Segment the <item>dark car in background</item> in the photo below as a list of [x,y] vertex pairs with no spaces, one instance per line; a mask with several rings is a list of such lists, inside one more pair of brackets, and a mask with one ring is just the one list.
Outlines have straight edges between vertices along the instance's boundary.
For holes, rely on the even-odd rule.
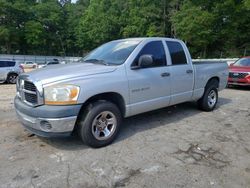
[[234,63],[229,66],[229,70],[228,85],[235,85],[246,86],[250,86],[250,56],[246,57],[243,57],[239,59]]

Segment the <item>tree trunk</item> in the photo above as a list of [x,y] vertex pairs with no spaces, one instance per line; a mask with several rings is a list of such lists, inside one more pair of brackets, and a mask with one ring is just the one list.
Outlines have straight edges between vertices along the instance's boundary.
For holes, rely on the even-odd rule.
[[166,0],[163,0],[163,33],[165,37],[167,35],[166,30]]
[[203,58],[205,59],[206,58],[206,54],[207,48],[206,45],[203,52]]
[[7,54],[10,54],[11,52],[11,43],[10,42],[6,42],[6,50]]

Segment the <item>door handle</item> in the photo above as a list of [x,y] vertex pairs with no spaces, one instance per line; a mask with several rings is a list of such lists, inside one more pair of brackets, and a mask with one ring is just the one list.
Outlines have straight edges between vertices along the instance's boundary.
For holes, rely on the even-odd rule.
[[170,76],[170,73],[166,72],[162,73],[161,74],[162,77],[166,77]]
[[193,70],[186,70],[187,75],[188,74],[192,74],[193,72]]

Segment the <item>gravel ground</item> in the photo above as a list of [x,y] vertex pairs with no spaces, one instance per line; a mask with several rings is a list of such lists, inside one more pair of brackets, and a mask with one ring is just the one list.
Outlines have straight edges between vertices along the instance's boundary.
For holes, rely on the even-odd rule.
[[115,142],[109,146],[99,149],[93,149],[83,145],[76,136],[62,139],[46,139],[35,136],[25,131],[17,120],[13,106],[13,100],[15,93],[15,86],[2,84],[0,90],[0,187],[61,187],[80,187],[84,188],[105,187],[200,187],[225,187],[229,188],[250,187],[250,94],[249,89],[240,88],[226,89],[221,92],[217,108],[212,112],[200,112],[193,103],[187,103],[147,113],[126,119],[119,135]]

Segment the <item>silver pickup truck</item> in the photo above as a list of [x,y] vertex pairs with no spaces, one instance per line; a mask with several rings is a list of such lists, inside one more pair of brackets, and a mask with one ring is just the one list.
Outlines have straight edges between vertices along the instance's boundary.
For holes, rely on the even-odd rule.
[[77,131],[84,142],[88,145],[94,147],[101,147],[109,144],[113,141],[117,134],[121,125],[123,118],[172,105],[188,101],[197,101],[199,108],[205,111],[212,111],[215,107],[218,100],[218,91],[223,89],[227,86],[228,68],[227,63],[192,63],[191,57],[185,44],[179,40],[167,38],[134,38],[112,41],[107,43],[94,50],[82,59],[75,63],[63,65],[52,65],[45,68],[28,73],[22,74],[19,78],[17,84],[17,95],[14,103],[17,114],[24,127],[35,134],[46,137],[70,135],[75,130]]

